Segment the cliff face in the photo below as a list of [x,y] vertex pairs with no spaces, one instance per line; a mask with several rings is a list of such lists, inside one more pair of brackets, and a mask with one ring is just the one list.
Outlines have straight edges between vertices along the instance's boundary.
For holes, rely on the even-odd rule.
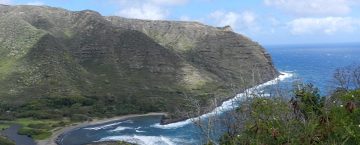
[[[208,26],[195,22],[183,22],[161,21],[151,21],[131,19],[116,17],[106,17],[106,19],[116,26],[126,29],[135,30],[145,33],[148,36],[161,45],[177,53],[189,63],[214,74],[222,81],[228,82],[239,83],[241,79],[252,78],[253,74],[249,71],[254,71],[256,77],[265,80],[272,78],[276,72],[272,64],[270,57],[260,45],[243,36],[232,31],[231,27],[227,26],[220,28]],[[247,80],[246,83],[250,83]]]
[[[260,45],[241,35],[233,32],[229,27],[219,28],[208,26],[194,22],[151,21],[128,19],[117,17],[103,17],[99,13],[87,10],[78,12],[73,12],[62,9],[43,6],[10,6],[0,5],[0,99],[9,103],[22,104],[35,98],[50,97],[77,96],[105,99],[119,104],[147,105],[152,104],[150,108],[139,110],[143,111],[162,111],[173,112],[180,107],[185,93],[202,99],[204,106],[209,98],[218,97],[224,99],[231,96],[234,90],[239,91],[247,87],[272,79],[278,74],[271,61],[270,57]],[[126,111],[122,113],[133,113]]]

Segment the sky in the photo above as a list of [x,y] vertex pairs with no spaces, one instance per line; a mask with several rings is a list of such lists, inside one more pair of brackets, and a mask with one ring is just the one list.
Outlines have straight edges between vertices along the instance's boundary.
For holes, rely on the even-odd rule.
[[353,43],[360,43],[360,0],[0,0],[0,4],[19,5],[45,5],[64,8],[70,10],[77,11],[89,9],[97,11],[106,16],[119,16],[133,18],[157,20],[197,21],[208,25],[220,27],[230,25],[235,32],[242,34],[264,45],[291,44],[304,44]]

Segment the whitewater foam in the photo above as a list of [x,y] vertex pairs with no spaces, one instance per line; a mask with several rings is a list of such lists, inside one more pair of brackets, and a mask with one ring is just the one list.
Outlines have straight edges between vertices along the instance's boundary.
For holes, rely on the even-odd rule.
[[133,120],[125,120],[127,121],[123,121],[123,123],[130,123],[130,124],[134,123]]
[[147,131],[135,130],[137,133],[143,133]]
[[142,133],[147,131],[145,131],[139,130],[143,127],[136,127],[135,130],[137,133]]
[[128,127],[119,126],[115,129],[109,131],[112,132],[117,132],[127,130],[134,129],[130,127]]
[[88,130],[95,130],[106,129],[116,125],[118,125],[124,122],[117,122],[115,123],[114,123],[106,125],[94,127],[83,128],[85,129]]
[[223,102],[221,106],[217,107],[212,111],[208,113],[202,115],[198,117],[192,118],[179,122],[163,125],[159,123],[153,124],[151,127],[159,128],[164,129],[173,129],[183,127],[191,123],[195,120],[204,119],[217,114],[221,114],[222,113],[233,109],[239,107],[240,103],[239,102],[244,99],[248,97],[252,97],[256,91],[260,91],[262,89],[267,86],[273,85],[292,77],[294,75],[290,72],[279,72],[282,74],[278,76],[278,77],[274,79],[254,87],[250,88],[246,90],[242,93],[237,94],[236,96],[228,100]]
[[[177,144],[168,137],[160,136],[145,136],[135,135],[131,136],[129,135],[126,135],[122,136],[111,136],[103,138],[96,142],[113,141],[123,141],[136,144],[143,145],[175,145]],[[184,140],[182,140],[180,141],[184,142]]]
[[123,121],[117,122],[114,123],[101,126],[91,127],[85,128],[83,129],[90,130],[94,130],[107,129],[113,126],[114,126],[124,123],[133,123],[133,121],[131,120],[127,120]]

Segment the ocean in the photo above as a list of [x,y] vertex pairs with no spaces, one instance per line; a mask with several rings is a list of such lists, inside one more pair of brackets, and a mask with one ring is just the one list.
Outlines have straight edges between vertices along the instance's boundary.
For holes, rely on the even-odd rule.
[[[322,95],[327,95],[331,92],[334,85],[332,80],[334,71],[338,68],[345,67],[351,65],[360,64],[360,44],[336,44],[332,45],[294,45],[264,46],[271,55],[274,63],[277,69],[284,74],[280,78],[248,90],[247,91],[259,90],[260,89],[268,90],[268,87],[279,82],[280,86],[290,91],[293,83],[300,81],[306,83],[312,83],[320,89]],[[161,116],[145,116],[143,117],[135,117],[130,119],[117,121],[78,129],[65,134],[60,142],[64,145],[80,145],[92,142],[103,141],[119,140],[149,145],[184,145],[203,144],[206,140],[203,136],[200,129],[189,120],[184,121],[163,126],[159,124]],[[205,122],[211,116],[220,114],[220,116],[240,105],[233,105],[232,100],[224,103],[213,112],[201,116]],[[225,128],[221,126],[217,126],[217,133],[212,134],[212,138],[216,140]],[[238,94],[233,100],[240,100],[245,94]]]
[[269,46],[265,47],[272,57],[274,63],[276,67],[279,71],[286,71],[290,72],[294,75],[291,81],[300,81],[306,83],[311,83],[320,89],[321,95],[328,95],[332,90],[334,88],[333,77],[334,72],[336,69],[346,67],[352,65],[360,65],[360,44],[335,44],[331,45],[293,45],[273,46]]

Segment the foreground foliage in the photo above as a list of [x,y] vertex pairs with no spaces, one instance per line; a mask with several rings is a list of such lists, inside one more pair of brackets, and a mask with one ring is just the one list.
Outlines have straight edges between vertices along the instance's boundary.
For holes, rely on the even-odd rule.
[[248,144],[324,144],[329,145],[334,144],[348,144],[355,145],[360,143],[360,109],[356,106],[360,106],[360,90],[338,90],[329,97],[320,97],[318,89],[309,83],[308,85],[300,85],[295,89],[293,98],[289,101],[282,99],[274,98],[254,98],[245,102],[237,111],[242,115],[247,116],[244,120],[245,125],[241,131],[230,134],[225,134],[221,139],[221,144],[227,145]]

